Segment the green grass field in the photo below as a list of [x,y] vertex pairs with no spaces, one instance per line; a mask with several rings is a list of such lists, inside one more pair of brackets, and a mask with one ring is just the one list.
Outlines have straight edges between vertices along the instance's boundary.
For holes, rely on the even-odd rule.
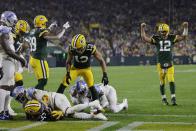
[[[174,130],[183,131],[192,131],[196,130],[196,65],[184,65],[182,66],[175,66],[176,95],[177,99],[178,106],[166,106],[162,105],[159,90],[159,83],[158,76],[155,66],[128,66],[108,67],[108,73],[110,84],[116,88],[118,96],[118,101],[121,102],[123,98],[127,98],[129,103],[129,110],[114,114],[108,111],[105,113],[109,120],[108,122],[96,121],[82,121],[73,119],[56,122],[37,123],[28,121],[25,120],[24,115],[20,114],[11,121],[0,121],[0,130],[8,130],[12,129],[19,130],[45,130],[49,131],[68,130],[86,130],[90,129],[95,130],[95,128],[105,125],[108,126],[110,122],[115,124],[102,130],[108,130],[108,131],[121,129],[122,130],[153,130],[176,131]],[[44,89],[51,91],[56,91],[65,73],[66,69],[64,68],[54,68],[50,70],[50,78],[47,87]],[[34,86],[36,82],[34,75],[24,72],[24,82],[26,87]],[[93,70],[96,83],[100,82],[102,76],[100,67],[93,67]],[[17,112],[22,113],[23,111],[20,105],[13,101],[12,105]],[[168,101],[170,101],[169,89],[168,84],[166,89]],[[38,125],[36,126],[32,126],[33,124]],[[140,124],[136,125],[138,121]]]

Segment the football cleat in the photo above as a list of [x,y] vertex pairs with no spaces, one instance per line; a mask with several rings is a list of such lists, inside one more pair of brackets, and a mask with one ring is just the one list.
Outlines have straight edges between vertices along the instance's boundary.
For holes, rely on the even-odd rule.
[[93,118],[106,121],[108,120],[106,116],[101,113],[97,113],[99,114],[94,114]]
[[128,110],[128,103],[127,99],[125,99],[123,100],[124,106],[124,108],[122,109]]
[[173,97],[171,98],[171,102],[173,106],[177,106],[176,99],[177,98]]
[[169,105],[169,104],[166,98],[163,98],[162,101],[163,105]]

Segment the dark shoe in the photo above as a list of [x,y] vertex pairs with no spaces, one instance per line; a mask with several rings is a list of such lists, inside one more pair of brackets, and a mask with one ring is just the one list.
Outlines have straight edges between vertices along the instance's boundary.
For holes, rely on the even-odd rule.
[[162,101],[163,105],[169,105],[169,103],[168,103],[166,98],[163,98]]
[[176,99],[174,96],[171,100],[171,102],[173,106],[177,106]]

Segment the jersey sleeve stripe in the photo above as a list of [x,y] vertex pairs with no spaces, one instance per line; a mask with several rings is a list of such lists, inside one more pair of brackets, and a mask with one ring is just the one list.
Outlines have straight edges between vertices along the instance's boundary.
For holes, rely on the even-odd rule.
[[96,46],[93,46],[93,49],[92,54],[94,54],[96,50]]
[[40,37],[45,33],[48,33],[50,31],[47,30],[45,30],[39,34],[39,38]]

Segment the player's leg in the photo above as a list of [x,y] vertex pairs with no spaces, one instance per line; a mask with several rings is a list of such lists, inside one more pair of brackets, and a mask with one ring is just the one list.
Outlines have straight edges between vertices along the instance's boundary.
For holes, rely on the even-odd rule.
[[107,96],[109,103],[109,108],[115,113],[116,113],[122,110],[126,107],[127,103],[125,103],[126,101],[122,103],[118,104],[117,103],[117,97],[116,90],[114,88],[110,88],[109,93],[108,92]]
[[1,100],[3,101],[0,102],[1,104],[0,103],[1,107],[1,110],[0,110],[2,113],[2,106],[3,108],[3,112],[6,113],[6,116],[3,117],[7,117],[4,119],[10,119],[10,116],[8,112],[8,107],[10,106],[7,106],[11,103],[9,103],[10,99],[10,91],[13,90],[15,82],[14,79],[15,68],[15,64],[12,61],[6,60],[4,61],[3,62],[3,69],[4,75],[2,79],[0,81],[0,88],[4,90],[1,90],[1,94],[2,96]]
[[[57,93],[59,93],[63,94],[66,87],[70,86],[69,85],[66,81],[66,75],[65,75],[61,84],[60,85],[57,90]],[[77,70],[72,67],[71,66],[70,75],[71,78],[70,82],[71,84],[74,80],[75,82],[75,80],[78,76],[78,70]]]
[[21,73],[17,72],[15,72],[15,86],[23,86],[23,77]]
[[90,114],[82,112],[77,112],[73,114],[73,118],[84,119],[91,119],[91,118],[95,119],[104,120],[108,120],[107,117],[105,117],[102,113],[96,114]]
[[0,120],[4,120],[5,119],[4,114],[4,108],[6,96],[6,90],[2,89],[0,89]]
[[72,114],[76,112],[79,112],[89,107],[96,107],[100,106],[98,102],[96,101],[88,103],[75,105],[76,106],[71,107],[71,105],[69,101],[65,95],[61,94],[58,94],[58,92],[55,96],[55,100],[54,104],[55,102],[55,107],[59,109],[65,113],[67,115]]
[[166,72],[167,70],[166,69],[162,69],[160,65],[161,64],[157,64],[157,70],[159,75],[160,85],[160,92],[162,97],[162,101],[164,105],[168,105],[169,103],[168,104],[166,96],[165,91],[165,82]]
[[44,90],[44,87],[47,83],[49,76],[49,69],[47,61],[43,60],[36,59],[32,57],[31,58],[30,63],[32,66],[35,74],[38,81],[38,84],[34,87],[37,89]]
[[96,100],[100,99],[99,98],[99,97],[98,93],[94,86],[94,79],[93,74],[91,68],[85,68],[87,69],[82,69],[81,77],[82,75],[84,79],[88,86],[92,96],[93,101]]
[[177,105],[176,102],[175,89],[174,75],[174,66],[173,66],[169,68],[168,69],[167,76],[170,88],[171,98],[172,105]]

